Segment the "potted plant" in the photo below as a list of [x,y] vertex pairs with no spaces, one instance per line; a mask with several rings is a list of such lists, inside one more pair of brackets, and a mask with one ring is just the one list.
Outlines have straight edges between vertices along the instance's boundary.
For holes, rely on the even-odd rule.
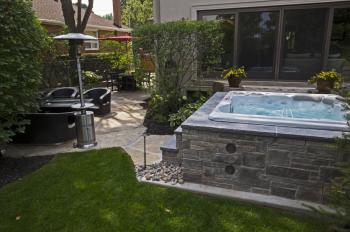
[[237,88],[239,87],[242,80],[242,79],[247,77],[247,75],[244,67],[236,68],[237,67],[232,67],[228,69],[223,71],[223,78],[228,80],[229,86],[232,87]]
[[309,81],[310,85],[311,84],[317,83],[317,89],[319,92],[320,93],[330,93],[332,89],[333,89],[336,87],[340,87],[341,84],[343,80],[342,76],[334,70],[330,70],[332,71],[321,71],[321,72],[314,75]]

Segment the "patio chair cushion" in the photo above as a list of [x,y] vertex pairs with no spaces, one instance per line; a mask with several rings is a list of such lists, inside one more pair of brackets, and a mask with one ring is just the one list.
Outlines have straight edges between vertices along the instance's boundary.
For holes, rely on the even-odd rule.
[[46,98],[72,98],[76,97],[77,93],[78,93],[78,89],[74,87],[63,87],[61,88],[57,88],[49,92],[46,96]]

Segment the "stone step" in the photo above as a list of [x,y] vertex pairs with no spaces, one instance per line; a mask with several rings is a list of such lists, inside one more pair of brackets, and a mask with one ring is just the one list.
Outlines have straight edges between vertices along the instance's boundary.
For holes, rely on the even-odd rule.
[[176,135],[173,135],[167,142],[163,144],[160,148],[162,152],[162,160],[168,162],[172,163],[176,163],[180,162],[180,160],[178,156],[179,152],[179,150],[176,145]]
[[159,148],[163,151],[178,152],[178,149],[176,145],[176,135],[174,135]]

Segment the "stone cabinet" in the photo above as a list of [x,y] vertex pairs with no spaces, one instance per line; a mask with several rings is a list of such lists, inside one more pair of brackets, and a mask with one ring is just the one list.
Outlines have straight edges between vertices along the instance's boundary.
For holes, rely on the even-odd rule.
[[184,179],[187,181],[243,191],[274,195],[288,198],[316,202],[322,202],[324,198],[324,194],[332,178],[340,172],[336,167],[336,163],[344,159],[343,154],[339,152],[334,142],[320,142],[304,139],[291,139],[241,134],[208,131],[192,129],[183,129],[182,134],[182,146],[180,151],[182,158],[182,165],[184,168]]

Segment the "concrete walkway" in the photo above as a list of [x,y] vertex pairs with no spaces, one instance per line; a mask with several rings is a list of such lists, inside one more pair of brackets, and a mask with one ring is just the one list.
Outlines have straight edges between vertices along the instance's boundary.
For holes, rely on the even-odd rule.
[[[143,164],[144,142],[143,134],[145,131],[143,124],[142,126],[146,111],[141,105],[148,96],[148,94],[142,91],[135,92],[114,92],[112,95],[112,102],[111,113],[104,117],[96,117],[95,122],[96,134],[98,145],[95,149],[114,147],[122,147],[129,153],[135,164]],[[21,145],[15,144],[9,145],[5,155],[11,157],[17,157],[40,156],[79,151],[81,150],[73,147],[74,141],[70,141],[63,144],[46,146]],[[171,136],[162,136],[152,135],[146,137],[147,151],[147,163],[153,163],[161,160],[161,156],[160,145],[164,143]]]

